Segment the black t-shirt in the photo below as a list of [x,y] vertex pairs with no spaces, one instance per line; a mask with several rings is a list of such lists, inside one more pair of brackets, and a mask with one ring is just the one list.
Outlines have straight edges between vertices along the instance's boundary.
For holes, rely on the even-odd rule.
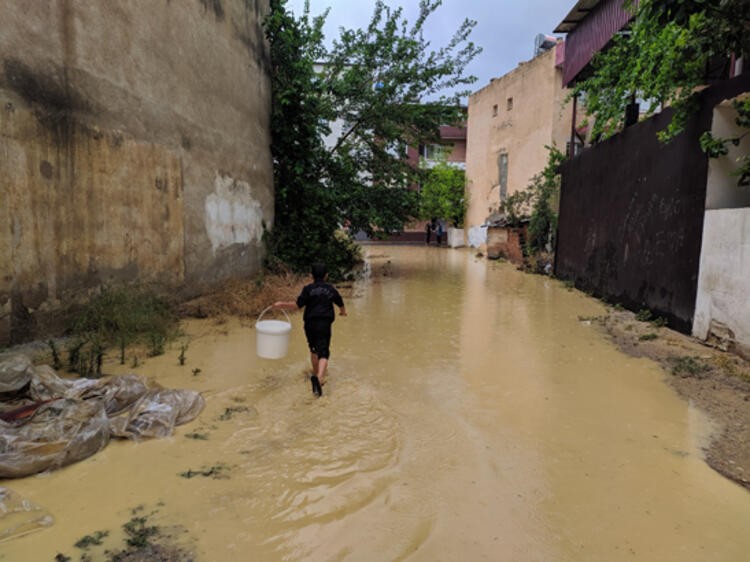
[[335,288],[328,283],[321,281],[316,281],[303,288],[296,301],[298,307],[305,308],[303,318],[306,321],[312,319],[326,319],[333,322],[335,318],[333,303],[340,307],[344,306],[343,299]]

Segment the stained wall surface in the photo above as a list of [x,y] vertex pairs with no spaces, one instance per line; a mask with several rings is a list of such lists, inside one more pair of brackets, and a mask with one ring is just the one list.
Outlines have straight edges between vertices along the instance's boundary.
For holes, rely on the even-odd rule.
[[273,224],[272,168],[269,147],[270,83],[268,75],[268,53],[261,26],[267,0],[234,0],[138,1],[119,3],[31,0],[5,3],[0,21],[0,322],[0,343],[21,341],[48,330],[57,310],[108,283],[142,282],[192,291],[230,276],[255,272],[262,261],[262,223]]
[[[574,281],[576,286],[612,302],[617,302],[633,310],[648,309],[667,319],[672,327],[685,332],[691,332],[695,308],[704,221],[709,164],[708,158],[701,150],[698,140],[703,132],[710,129],[715,105],[750,88],[750,74],[716,85],[703,91],[700,97],[700,108],[688,121],[684,132],[667,144],[658,141],[657,133],[668,125],[672,114],[669,110],[637,124],[585,151],[563,165],[555,272],[558,277]],[[728,251],[717,259],[726,260],[735,255]]]
[[[490,214],[498,211],[501,202],[504,198],[527,187],[531,178],[545,167],[548,157],[546,146],[554,145],[563,152],[570,135],[572,116],[572,104],[566,104],[567,91],[561,87],[561,69],[557,67],[554,48],[521,65],[509,73],[495,80],[469,97],[466,171],[467,177],[468,207],[465,224],[467,229],[476,229],[485,222]],[[504,154],[507,158],[507,185],[504,194],[501,190],[499,159]]]

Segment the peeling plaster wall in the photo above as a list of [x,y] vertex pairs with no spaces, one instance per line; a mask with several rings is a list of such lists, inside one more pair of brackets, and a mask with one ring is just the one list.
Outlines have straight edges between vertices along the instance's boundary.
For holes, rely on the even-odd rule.
[[61,308],[110,283],[147,282],[191,292],[230,276],[254,273],[262,265],[262,224],[273,225],[272,169],[269,146],[270,90],[267,47],[261,27],[268,0],[186,0],[182,2],[139,0],[113,3],[64,0],[31,0],[5,3],[0,21],[0,326],[0,344],[20,341],[55,330],[54,320]]

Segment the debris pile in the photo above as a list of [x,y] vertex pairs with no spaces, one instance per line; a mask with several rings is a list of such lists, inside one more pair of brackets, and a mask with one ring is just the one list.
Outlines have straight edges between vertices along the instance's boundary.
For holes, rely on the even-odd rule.
[[0,478],[16,478],[59,468],[88,457],[103,449],[112,438],[138,439],[170,436],[175,426],[189,422],[198,416],[205,404],[203,397],[196,391],[166,389],[142,376],[132,374],[104,377],[97,379],[62,379],[50,366],[34,366],[26,355],[14,354],[0,360]]

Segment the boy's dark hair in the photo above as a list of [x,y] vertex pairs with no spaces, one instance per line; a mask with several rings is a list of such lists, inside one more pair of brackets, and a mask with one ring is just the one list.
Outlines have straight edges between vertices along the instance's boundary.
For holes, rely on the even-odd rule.
[[323,281],[327,273],[327,269],[325,264],[319,262],[312,265],[311,272],[314,280],[319,281]]

